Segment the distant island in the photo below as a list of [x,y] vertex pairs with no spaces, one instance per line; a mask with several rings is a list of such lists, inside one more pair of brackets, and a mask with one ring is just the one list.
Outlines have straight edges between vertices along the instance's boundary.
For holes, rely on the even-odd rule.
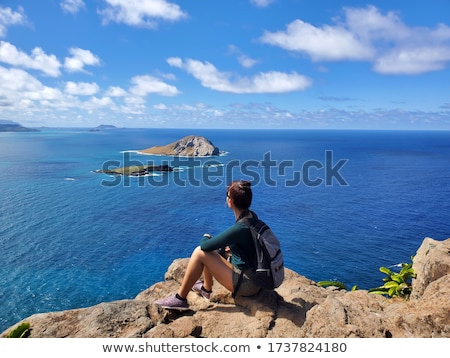
[[37,132],[40,130],[24,127],[18,123],[12,121],[6,120],[0,120],[0,132]]
[[153,165],[137,166],[121,167],[112,169],[104,170],[99,169],[94,171],[96,173],[102,173],[110,175],[114,175],[137,176],[144,176],[148,175],[153,172],[170,172],[174,169],[170,166],[165,164],[163,165]]
[[169,144],[161,146],[155,146],[145,149],[139,151],[139,153],[148,154],[158,155],[175,156],[189,156],[202,157],[217,156],[221,154],[221,151],[211,141],[206,138],[201,136],[190,135],[181,139]]
[[[222,153],[219,148],[213,145],[211,141],[201,136],[190,135],[172,143],[161,146],[156,146],[136,152],[143,154],[148,154],[172,156],[194,156],[203,157],[216,156]],[[144,165],[140,166],[136,166],[120,167],[112,169],[102,170],[103,169],[94,170],[95,173],[102,173],[110,175],[141,176],[145,176],[150,174],[153,172],[170,172],[174,170],[174,168],[168,165]]]
[[105,125],[103,124],[91,129],[88,131],[94,132],[104,130],[119,129],[116,126],[112,125]]

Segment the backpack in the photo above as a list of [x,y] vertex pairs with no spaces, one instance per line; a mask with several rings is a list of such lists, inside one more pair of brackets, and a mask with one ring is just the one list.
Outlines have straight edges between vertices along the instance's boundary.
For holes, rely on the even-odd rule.
[[257,263],[252,276],[253,281],[262,288],[269,289],[274,289],[280,286],[284,279],[284,258],[280,247],[280,243],[278,239],[267,224],[260,220],[254,212],[250,211],[253,216],[253,220],[247,218],[238,220],[250,228],[255,246],[256,251]]

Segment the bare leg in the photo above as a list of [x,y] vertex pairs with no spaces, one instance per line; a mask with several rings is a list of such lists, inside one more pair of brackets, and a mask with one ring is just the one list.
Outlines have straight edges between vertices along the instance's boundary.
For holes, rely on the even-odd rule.
[[[212,276],[227,289],[232,292],[233,290],[232,273],[233,271],[230,264],[215,251],[208,252],[204,251],[198,246],[193,252],[189,261],[183,281],[178,291],[178,295],[185,299],[194,284],[200,277],[204,269],[206,274],[205,281],[208,279],[212,282]],[[205,286],[208,290],[210,288]]]
[[203,282],[203,286],[207,291],[211,291],[212,289],[213,279],[212,275],[206,266],[204,266],[203,273],[204,278]]

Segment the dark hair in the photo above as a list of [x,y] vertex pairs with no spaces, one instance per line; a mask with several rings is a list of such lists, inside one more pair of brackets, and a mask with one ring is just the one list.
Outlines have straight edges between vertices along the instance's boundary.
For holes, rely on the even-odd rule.
[[247,210],[251,205],[252,199],[252,195],[251,184],[249,181],[241,180],[236,180],[231,183],[228,187],[227,194],[232,200],[234,204],[237,208]]

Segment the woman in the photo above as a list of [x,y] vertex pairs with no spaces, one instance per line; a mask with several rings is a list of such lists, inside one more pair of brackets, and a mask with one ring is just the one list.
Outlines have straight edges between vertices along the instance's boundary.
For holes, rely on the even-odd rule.
[[[253,283],[246,270],[256,265],[256,255],[252,236],[249,227],[238,221],[243,218],[253,218],[249,209],[252,201],[251,182],[239,180],[231,183],[228,187],[226,201],[229,208],[233,211],[236,221],[231,227],[214,237],[208,234],[204,234],[199,246],[194,250],[189,261],[182,283],[177,293],[162,300],[155,301],[157,304],[166,309],[187,310],[189,306],[186,297],[191,289],[209,300],[212,290],[213,280],[214,277],[220,284],[233,293],[233,297],[238,294],[242,296],[252,296],[260,291],[260,287]],[[231,253],[231,260],[229,261],[219,254],[218,249],[228,248]],[[199,280],[203,272],[204,282]]]

